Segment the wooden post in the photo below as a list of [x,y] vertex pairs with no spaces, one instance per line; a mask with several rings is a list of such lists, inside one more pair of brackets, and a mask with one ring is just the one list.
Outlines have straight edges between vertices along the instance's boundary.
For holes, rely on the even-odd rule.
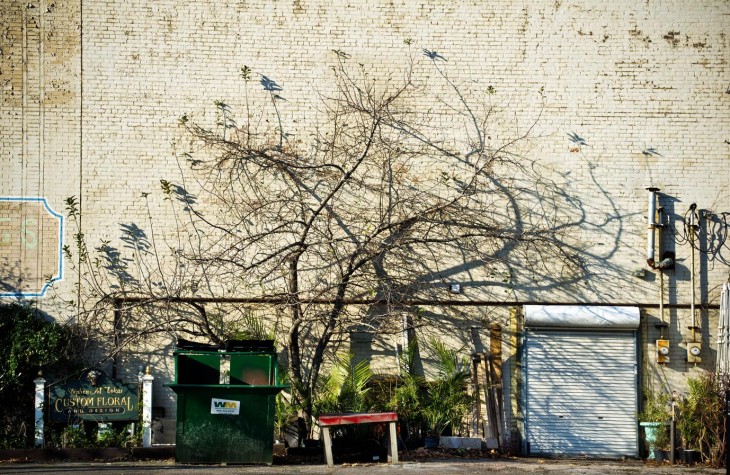
[[481,359],[480,353],[474,353],[472,356],[472,370],[475,404],[475,434],[482,437],[486,437],[485,432],[485,422],[482,416],[482,401],[483,401],[481,388],[479,367]]
[[150,369],[148,365],[145,375],[142,378],[143,387],[142,396],[143,401],[142,408],[143,412],[142,423],[142,447],[151,447],[152,443],[152,385],[154,378],[150,373]]
[[396,426],[397,423],[393,421],[389,422],[389,438],[388,453],[387,458],[389,463],[398,463],[397,435]]
[[44,443],[44,419],[43,414],[45,394],[45,384],[46,380],[42,377],[42,374],[39,370],[38,378],[34,380],[35,386],[35,432],[34,430],[35,438],[35,447],[43,447]]
[[497,323],[490,325],[490,342],[489,369],[491,372],[491,382],[492,386],[490,389],[493,395],[495,418],[495,431],[500,450],[502,449],[503,417],[503,385],[502,362],[502,329]]
[[524,426],[522,400],[522,386],[521,382],[522,378],[522,350],[521,346],[522,318],[521,309],[513,306],[510,310],[509,344],[510,376],[510,433],[511,447],[515,452],[523,454],[526,453],[526,448],[522,442],[524,435]]
[[332,451],[330,429],[326,427],[322,427],[322,431],[324,438],[324,445],[326,462],[329,467],[333,467],[334,465]]

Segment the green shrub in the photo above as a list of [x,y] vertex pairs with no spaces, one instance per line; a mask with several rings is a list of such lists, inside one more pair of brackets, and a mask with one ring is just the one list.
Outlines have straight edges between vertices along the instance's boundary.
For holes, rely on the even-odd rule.
[[337,354],[335,358],[334,364],[329,373],[322,381],[316,394],[315,405],[315,414],[354,412],[366,412],[370,410],[368,394],[369,390],[369,383],[373,375],[368,360],[362,360],[356,363],[353,362],[354,354]]
[[677,421],[677,428],[680,433],[684,448],[697,450],[701,452],[703,459],[716,466],[722,465],[726,448],[725,421],[725,391],[729,389],[727,378],[718,378],[716,374],[706,371],[696,378],[687,379],[688,391],[686,396],[679,401],[677,406],[679,413]]
[[63,428],[60,433],[60,437],[57,445],[62,448],[67,448],[88,447],[91,445],[91,441],[86,432],[83,425],[75,426],[70,425]]
[[74,357],[72,332],[68,327],[44,320],[29,305],[14,304],[0,304],[0,408],[0,448],[24,448],[34,446],[34,409],[33,405],[35,390],[33,380],[37,378],[39,370],[43,370],[44,374],[61,373],[73,367]]
[[463,420],[471,409],[474,403],[474,398],[468,392],[468,385],[470,378],[470,368],[468,359],[459,355],[457,350],[447,348],[441,341],[434,338],[429,343],[429,348],[436,358],[438,375],[435,380],[427,384],[426,395],[422,410],[431,436],[440,436],[447,427],[451,427],[452,432],[456,433]]
[[671,395],[664,393],[659,393],[651,391],[647,391],[645,394],[645,401],[643,409],[638,417],[641,422],[668,422],[671,418]]

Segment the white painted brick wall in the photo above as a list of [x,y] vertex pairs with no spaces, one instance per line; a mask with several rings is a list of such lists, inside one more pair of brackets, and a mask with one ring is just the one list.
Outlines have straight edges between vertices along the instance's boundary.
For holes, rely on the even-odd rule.
[[[404,40],[410,37],[420,73],[430,66],[420,56],[421,47],[437,51],[449,60],[444,64],[454,81],[476,92],[494,86],[494,103],[508,108],[522,125],[534,118],[543,87],[545,105],[528,154],[550,169],[586,212],[582,226],[572,235],[594,257],[590,284],[527,296],[534,299],[591,302],[656,303],[658,277],[652,270],[642,279],[631,274],[645,267],[646,186],[659,186],[673,226],[681,230],[681,219],[691,202],[719,214],[730,211],[727,186],[730,170],[728,125],[730,118],[728,23],[730,3],[723,1],[555,1],[453,2],[444,0],[347,2],[322,0],[267,1],[135,0],[115,3],[95,0],[80,0],[30,3],[10,0],[0,4],[0,194],[7,196],[45,196],[56,211],[63,211],[64,197],[82,195],[85,234],[92,244],[102,238],[118,240],[120,223],[148,224],[143,192],[150,192],[158,226],[169,226],[158,192],[159,180],[179,177],[174,144],[180,138],[176,120],[185,112],[212,121],[214,100],[225,100],[240,117],[246,89],[238,74],[244,64],[280,83],[287,101],[282,107],[287,127],[295,129],[310,121],[315,92],[331,88],[330,65],[334,63],[333,49],[344,50],[376,77],[399,71],[409,59]],[[719,255],[702,257],[696,267],[703,272],[697,295],[701,302],[717,303],[720,285],[728,279],[727,247]],[[677,269],[667,275],[667,303],[689,303],[689,248],[666,235],[662,245],[677,252]],[[682,364],[681,349],[674,347],[669,371],[646,371],[651,378],[677,380],[696,371]],[[679,342],[687,337],[688,310],[672,310],[671,340]],[[647,358],[654,346],[656,309],[648,309],[644,335]],[[703,342],[714,343],[715,311],[703,319]],[[268,107],[257,80],[247,86],[252,104]],[[68,274],[59,289],[71,297],[74,278]],[[575,133],[588,143],[578,147],[568,136]],[[54,303],[41,300],[38,305],[54,313]]]

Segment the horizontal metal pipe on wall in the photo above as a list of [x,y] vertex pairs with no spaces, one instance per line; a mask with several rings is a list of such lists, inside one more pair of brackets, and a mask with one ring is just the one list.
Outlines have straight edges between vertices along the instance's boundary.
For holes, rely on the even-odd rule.
[[[480,306],[511,307],[528,305],[561,306],[569,305],[584,306],[627,306],[643,308],[659,308],[659,303],[615,302],[559,302],[525,301],[518,300],[510,301],[495,301],[477,300],[471,301],[448,299],[450,300],[416,299],[391,302],[375,299],[352,299],[343,301],[344,305],[368,305],[387,304],[403,306],[459,306],[463,307]],[[288,301],[284,298],[274,297],[229,298],[180,297],[170,298],[121,297],[114,300],[118,303],[161,303],[165,302],[174,303],[202,304],[209,303],[236,303],[285,305]],[[313,299],[302,301],[308,304],[335,304],[335,299]],[[691,304],[665,304],[663,308],[674,309],[691,309]],[[705,310],[713,310],[721,308],[719,304],[694,305]]]

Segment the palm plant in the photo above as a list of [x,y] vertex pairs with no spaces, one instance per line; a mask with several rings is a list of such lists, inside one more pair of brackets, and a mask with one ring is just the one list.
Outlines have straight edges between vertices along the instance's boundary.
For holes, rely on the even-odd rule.
[[458,426],[471,409],[474,401],[473,396],[466,392],[470,376],[470,369],[468,359],[459,355],[459,350],[449,348],[442,342],[434,338],[429,341],[428,347],[435,357],[437,368],[437,378],[428,385],[425,405],[423,409],[423,414],[429,426],[431,436],[440,436],[449,425],[453,429]]
[[[341,354],[335,356],[333,365],[326,377],[320,380],[314,402],[314,414],[361,412],[367,412],[371,409],[368,394],[370,390],[369,383],[373,375],[368,360],[362,360],[356,363],[353,362],[354,355],[349,353]],[[338,444],[360,444],[363,440],[371,437],[372,428],[367,425],[347,425],[334,428],[332,432],[332,438],[338,440]]]
[[405,432],[409,437],[418,433],[425,416],[423,409],[423,389],[425,386],[425,379],[421,376],[415,374],[414,362],[416,357],[417,345],[417,340],[414,338],[400,356],[400,373],[394,390],[392,396],[387,405],[387,409],[398,413],[399,420],[405,425]]
[[368,361],[362,360],[353,364],[354,354],[336,354],[334,364],[329,373],[321,382],[316,394],[315,409],[315,414],[351,412],[366,412],[369,408],[367,395],[369,391],[368,384],[373,375]]
[[[290,389],[283,390],[276,395],[275,400],[275,410],[274,429],[277,439],[282,441],[285,440],[287,429],[293,427],[296,421],[297,410],[293,403]],[[285,366],[279,365],[278,375],[279,379],[278,383],[289,385],[288,373]]]
[[728,381],[714,373],[705,371],[695,378],[688,378],[687,383],[688,391],[686,396],[678,401],[679,416],[677,422],[677,428],[680,433],[684,449],[698,450],[704,459],[716,466],[721,466],[726,448],[725,421],[725,392],[728,388]]

